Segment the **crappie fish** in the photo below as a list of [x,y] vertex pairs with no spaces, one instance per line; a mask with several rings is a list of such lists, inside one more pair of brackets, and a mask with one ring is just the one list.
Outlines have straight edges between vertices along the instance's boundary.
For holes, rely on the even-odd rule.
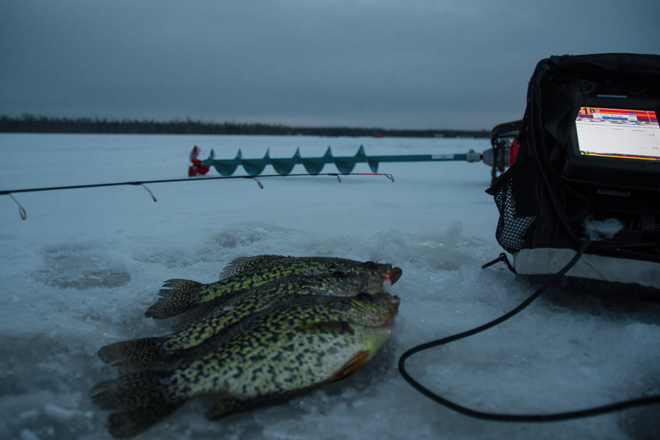
[[369,274],[352,272],[347,274],[342,273],[313,276],[294,275],[277,279],[254,288],[216,304],[217,300],[212,300],[192,310],[180,330],[171,335],[120,342],[100,348],[99,355],[105,362],[120,366],[123,370],[140,369],[169,368],[181,352],[198,346],[208,339],[228,329],[250,315],[260,312],[280,303],[298,298],[305,295],[347,296],[356,296],[360,293],[377,288],[378,283],[382,284],[382,280]]
[[207,418],[216,419],[263,404],[280,402],[317,388],[323,384],[344,378],[357,371],[374,356],[378,349],[387,341],[399,304],[399,299],[386,293],[378,294],[360,294],[355,297],[304,297],[251,316],[220,337],[206,355],[191,360],[179,368],[169,371],[145,371],[127,375],[101,383],[92,390],[92,400],[102,409],[119,411],[109,415],[110,433],[116,437],[131,437],[149,428],[173,412],[189,400],[199,396],[216,395],[220,397],[215,406],[206,413]]
[[387,292],[391,286],[402,274],[399,268],[393,271],[391,264],[383,264],[328,257],[282,257],[267,255],[261,256],[240,258],[229,265],[222,274],[233,274],[215,283],[204,284],[188,280],[173,279],[165,282],[160,294],[161,298],[147,310],[146,315],[155,318],[168,318],[182,313],[192,308],[217,298],[228,299],[237,294],[270,281],[290,275],[315,275],[339,273],[366,273],[381,280],[366,292],[371,293]]

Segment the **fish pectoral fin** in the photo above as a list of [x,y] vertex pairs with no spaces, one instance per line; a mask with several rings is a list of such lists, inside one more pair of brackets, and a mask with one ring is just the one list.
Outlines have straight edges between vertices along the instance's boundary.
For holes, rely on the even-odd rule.
[[360,351],[354,356],[346,363],[331,377],[330,382],[335,381],[343,379],[353,374],[362,368],[366,363],[369,357],[369,351],[362,350],[364,351]]
[[308,332],[320,332],[324,333],[345,334],[349,334],[353,335],[355,333],[350,323],[346,321],[326,321],[322,322],[313,322],[299,325],[297,328],[301,331]]
[[287,256],[275,255],[256,255],[258,256],[244,257],[240,257],[235,259],[224,268],[220,275],[220,280],[226,279],[239,273],[250,269],[256,265],[268,261],[286,258],[288,258]]

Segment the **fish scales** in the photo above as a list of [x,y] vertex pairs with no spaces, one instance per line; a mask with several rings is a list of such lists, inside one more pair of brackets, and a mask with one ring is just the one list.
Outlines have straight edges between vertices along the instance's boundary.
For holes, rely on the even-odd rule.
[[137,369],[170,368],[177,362],[181,351],[188,350],[198,346],[210,338],[225,331],[252,314],[263,311],[280,303],[308,295],[354,296],[372,287],[382,285],[383,281],[380,277],[367,274],[350,273],[341,275],[301,276],[289,276],[270,282],[249,290],[226,301],[210,301],[195,309],[195,314],[189,318],[188,323],[183,329],[168,336],[140,339],[120,342],[103,347],[98,354],[104,361],[120,367],[125,372]]
[[256,314],[238,324],[216,341],[216,345],[207,344],[207,353],[170,372],[142,371],[99,384],[92,392],[93,401],[103,408],[121,411],[110,415],[109,424],[111,434],[117,437],[128,437],[140,433],[171,413],[191,398],[207,395],[219,395],[221,400],[206,414],[212,420],[259,405],[282,401],[316,388],[327,382],[343,378],[356,371],[370,359],[389,337],[390,328],[398,309],[399,299],[386,293],[374,295],[360,294],[356,297],[307,297],[281,304],[274,309]]
[[187,349],[193,347],[252,314],[266,309],[276,304],[305,295],[354,296],[368,288],[368,285],[383,281],[354,273],[344,276],[320,276],[316,277],[298,276],[289,276],[257,287],[218,304],[211,302],[204,304],[196,317],[197,323],[192,323],[184,329],[166,338],[162,344],[162,348],[167,351],[175,351]]
[[[230,277],[211,284],[203,284],[192,281],[182,280],[168,280],[163,287],[171,287],[160,291],[161,298],[147,310],[146,315],[155,318],[166,318],[177,315],[211,300],[218,298],[228,299],[237,294],[270,281],[290,275],[305,275],[309,276],[325,274],[358,272],[363,273],[367,272],[378,274],[389,281],[392,268],[391,264],[382,264],[329,257],[288,257],[267,260],[241,271]],[[400,276],[400,269],[395,273]]]
[[[274,312],[261,314],[233,329],[218,349],[178,370],[166,380],[169,395],[174,399],[185,399],[200,395],[209,394],[209,390],[237,395],[244,399],[310,386],[320,381],[328,381],[344,364],[365,347],[380,347],[390,335],[389,327],[381,327],[396,312],[383,312],[382,308],[376,312],[364,310],[364,303],[369,301],[362,297],[358,300],[333,298],[328,301],[313,301],[306,300],[283,305]],[[389,313],[389,317],[383,320],[382,315]]]

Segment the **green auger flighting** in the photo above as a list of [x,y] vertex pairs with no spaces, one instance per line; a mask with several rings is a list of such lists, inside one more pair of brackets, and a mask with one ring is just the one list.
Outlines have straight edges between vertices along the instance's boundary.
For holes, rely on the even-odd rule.
[[220,281],[208,285],[189,280],[173,279],[165,282],[158,301],[147,310],[146,315],[153,318],[166,318],[174,316],[212,300],[221,298],[228,299],[240,293],[276,279],[292,275],[302,275],[311,276],[329,274],[366,273],[380,278],[383,282],[378,286],[371,288],[368,293],[388,292],[394,277],[399,278],[402,270],[394,268],[390,264],[381,264],[369,261],[365,262],[331,257],[290,257],[271,255],[260,255],[253,257],[243,257],[233,261],[222,273]]
[[[317,276],[293,275],[277,279],[246,291],[227,300],[220,298],[205,303],[184,315],[184,321],[177,326],[178,331],[172,335],[120,342],[103,347],[99,352],[99,356],[107,363],[111,363],[125,371],[131,371],[137,369],[153,369],[172,368],[183,358],[190,355],[189,350],[199,346],[207,340],[226,331],[250,315],[263,311],[283,302],[293,300],[306,295],[338,296],[343,297],[356,296],[362,292],[383,290],[383,278],[373,273],[353,273],[343,273],[325,274]],[[392,278],[396,283],[401,272],[393,270],[398,276]]]
[[116,410],[109,417],[110,433],[116,437],[131,437],[149,428],[195,397],[214,395],[220,397],[214,407],[207,412],[207,418],[216,419],[264,404],[280,402],[317,388],[323,384],[344,378],[360,369],[387,340],[399,305],[399,299],[387,293],[373,294],[362,293],[354,297],[318,296],[304,296],[252,315],[219,337],[205,343],[205,352],[196,354],[171,371],[141,371],[98,384],[92,391],[92,399],[101,409]]

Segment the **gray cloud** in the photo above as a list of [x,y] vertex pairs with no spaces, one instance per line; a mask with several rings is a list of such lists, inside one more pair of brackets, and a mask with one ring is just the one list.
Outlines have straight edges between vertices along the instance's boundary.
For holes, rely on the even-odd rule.
[[51,116],[157,119],[190,118],[221,122],[227,120],[307,125],[379,126],[389,128],[439,128],[488,129],[498,123],[522,117],[527,83],[538,61],[551,55],[610,52],[658,53],[660,5],[657,1],[641,1],[634,4],[610,0],[595,3],[568,1],[543,2],[515,1],[394,1],[302,0],[186,1],[24,1],[5,1],[0,8],[0,114],[19,115],[25,112]]

